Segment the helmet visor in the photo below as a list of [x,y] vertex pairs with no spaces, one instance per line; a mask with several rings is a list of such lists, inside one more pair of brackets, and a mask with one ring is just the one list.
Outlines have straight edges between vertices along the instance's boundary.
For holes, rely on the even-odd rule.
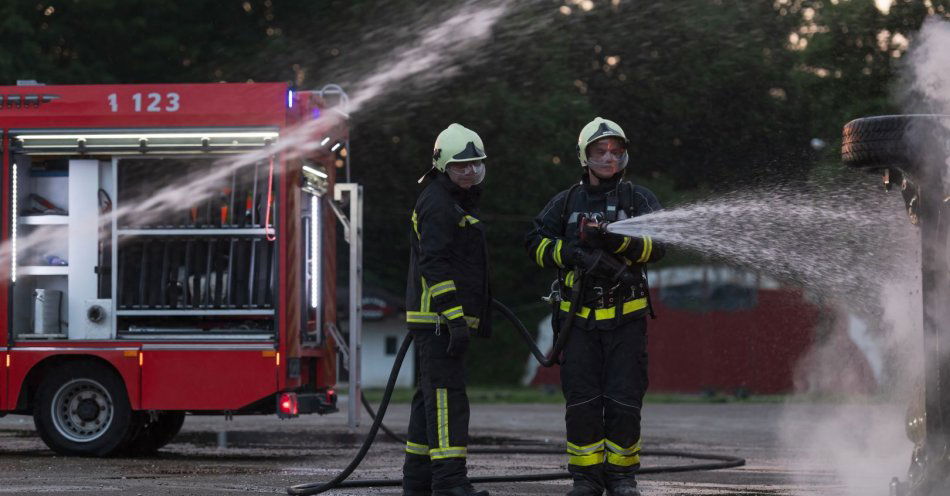
[[475,185],[479,184],[484,180],[486,172],[484,163],[480,160],[475,161],[453,162],[446,165],[446,172],[454,183],[465,189]]
[[625,149],[619,148],[604,150],[592,147],[589,152],[588,161],[588,165],[597,174],[604,177],[611,176],[625,169],[628,162],[628,155]]

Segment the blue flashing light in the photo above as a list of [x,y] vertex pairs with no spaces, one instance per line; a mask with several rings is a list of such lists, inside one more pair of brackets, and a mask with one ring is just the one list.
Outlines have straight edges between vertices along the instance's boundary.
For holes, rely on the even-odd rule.
[[312,116],[313,119],[317,119],[320,117],[321,113],[320,109],[317,107],[313,107],[311,112]]
[[294,99],[294,91],[289,89],[287,95],[287,104],[288,108],[292,108]]

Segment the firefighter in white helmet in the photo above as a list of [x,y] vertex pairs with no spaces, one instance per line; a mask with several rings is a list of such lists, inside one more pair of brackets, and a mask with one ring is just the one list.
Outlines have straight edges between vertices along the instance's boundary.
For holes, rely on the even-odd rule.
[[[663,256],[665,250],[648,236],[631,237],[608,234],[602,227],[607,223],[653,212],[662,208],[653,193],[623,178],[628,162],[628,141],[622,129],[615,122],[598,117],[581,129],[577,146],[578,157],[584,172],[579,184],[557,194],[534,220],[534,226],[525,238],[528,255],[540,267],[557,269],[560,300],[553,316],[556,332],[569,332],[561,363],[561,381],[566,403],[566,427],[569,468],[575,482],[569,496],[600,496],[605,488],[610,496],[639,496],[635,476],[640,464],[640,412],[647,382],[646,339],[646,314],[651,312],[644,273],[645,264],[655,262]],[[564,322],[577,290],[582,297],[569,329],[559,329],[558,324]]]
[[419,180],[430,179],[415,204],[410,223],[410,265],[407,284],[407,324],[413,335],[419,361],[418,387],[412,401],[404,466],[403,494],[407,496],[488,496],[488,491],[476,491],[467,479],[466,460],[468,439],[469,405],[465,387],[464,357],[471,334],[487,337],[490,333],[491,296],[488,278],[488,256],[484,230],[477,209],[485,172],[485,149],[481,139],[474,131],[453,123],[440,133],[435,143],[431,169]]

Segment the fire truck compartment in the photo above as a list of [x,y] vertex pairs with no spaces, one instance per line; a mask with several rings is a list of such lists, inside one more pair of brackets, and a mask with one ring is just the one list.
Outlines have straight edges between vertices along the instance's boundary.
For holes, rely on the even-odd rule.
[[16,154],[13,161],[17,216],[17,240],[13,295],[13,334],[16,340],[155,339],[275,340],[276,333],[277,248],[274,239],[277,228],[277,196],[267,159],[236,167],[228,156],[99,156],[94,158]]

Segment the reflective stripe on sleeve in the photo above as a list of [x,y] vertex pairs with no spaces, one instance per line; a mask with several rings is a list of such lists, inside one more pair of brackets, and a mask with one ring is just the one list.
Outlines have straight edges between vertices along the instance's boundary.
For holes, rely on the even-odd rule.
[[564,268],[564,265],[562,259],[561,252],[563,241],[558,239],[555,244],[553,251],[553,258],[555,262],[559,267]]
[[653,244],[651,236],[643,236],[644,248],[641,257],[636,261],[639,263],[644,263],[648,261],[652,252],[652,248]]
[[543,238],[539,244],[536,250],[536,262],[540,267],[544,268],[543,258],[545,249],[553,242],[550,238]]
[[614,254],[619,254],[625,251],[629,246],[632,238],[630,237],[625,236],[622,243],[618,249],[614,251]]
[[446,280],[433,285],[429,289],[431,297],[435,297],[448,292],[456,290],[456,286],[453,280]]
[[458,319],[464,317],[464,314],[462,306],[456,306],[441,312],[447,319],[452,320]]

